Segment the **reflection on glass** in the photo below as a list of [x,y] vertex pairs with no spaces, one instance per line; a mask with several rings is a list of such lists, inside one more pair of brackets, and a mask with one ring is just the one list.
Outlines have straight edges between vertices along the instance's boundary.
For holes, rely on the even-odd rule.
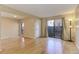
[[48,22],[48,26],[54,26],[54,20],[49,20]]
[[48,35],[49,37],[58,38],[60,39],[62,34],[62,20],[60,19],[56,20],[49,20],[47,24],[48,24]]

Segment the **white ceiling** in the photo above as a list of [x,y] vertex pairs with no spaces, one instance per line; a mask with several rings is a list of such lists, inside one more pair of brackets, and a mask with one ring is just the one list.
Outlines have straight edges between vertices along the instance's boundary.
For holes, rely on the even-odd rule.
[[30,14],[35,15],[33,16],[43,17],[47,17],[54,16],[66,13],[70,13],[74,11],[77,5],[75,4],[7,4],[6,6],[10,7],[17,10]]

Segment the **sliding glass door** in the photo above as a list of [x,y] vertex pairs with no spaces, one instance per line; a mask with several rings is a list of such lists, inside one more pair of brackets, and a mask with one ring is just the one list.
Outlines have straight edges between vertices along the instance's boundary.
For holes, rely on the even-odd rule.
[[60,38],[58,39],[62,38],[62,31],[63,27],[62,24],[62,20],[60,20],[62,19],[54,20],[55,26],[54,24],[55,28],[54,30],[55,38]]
[[48,27],[47,25],[48,31],[48,37],[53,37],[54,36],[53,32],[54,33],[53,29],[54,31],[54,20],[49,20],[47,23]]
[[62,37],[62,29],[63,31],[62,20],[60,19],[56,20],[50,20],[47,22],[48,26],[48,37],[51,37],[61,39]]

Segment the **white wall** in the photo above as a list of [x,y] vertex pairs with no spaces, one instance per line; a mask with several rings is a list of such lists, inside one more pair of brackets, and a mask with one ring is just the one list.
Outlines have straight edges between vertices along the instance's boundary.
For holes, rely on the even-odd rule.
[[24,37],[34,38],[34,33],[35,35],[34,30],[34,20],[32,19],[25,19],[24,22]]
[[38,38],[41,36],[41,20],[38,20],[38,18],[35,22],[35,37]]
[[36,39],[34,38],[39,37],[41,32],[39,27],[41,26],[40,23],[41,22],[37,19],[29,18],[30,19],[25,19],[24,22],[24,37],[32,38]]
[[0,17],[1,27],[1,39],[16,38],[18,37],[18,36],[19,30],[18,32],[19,28],[18,27],[19,25],[17,21],[13,19],[1,18]]
[[79,19],[77,17],[76,29],[76,44],[79,49]]
[[76,42],[75,42],[78,49],[79,49],[79,4],[76,9],[76,14],[75,12],[76,18]]

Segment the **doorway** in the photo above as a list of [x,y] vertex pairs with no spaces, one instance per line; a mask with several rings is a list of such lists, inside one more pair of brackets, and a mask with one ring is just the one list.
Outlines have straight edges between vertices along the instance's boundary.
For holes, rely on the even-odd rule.
[[24,22],[20,20],[19,23],[19,36],[23,36],[24,32]]
[[60,19],[56,20],[48,20],[47,23],[48,33],[48,37],[56,38],[61,39],[62,37],[62,33],[63,29],[62,20]]

